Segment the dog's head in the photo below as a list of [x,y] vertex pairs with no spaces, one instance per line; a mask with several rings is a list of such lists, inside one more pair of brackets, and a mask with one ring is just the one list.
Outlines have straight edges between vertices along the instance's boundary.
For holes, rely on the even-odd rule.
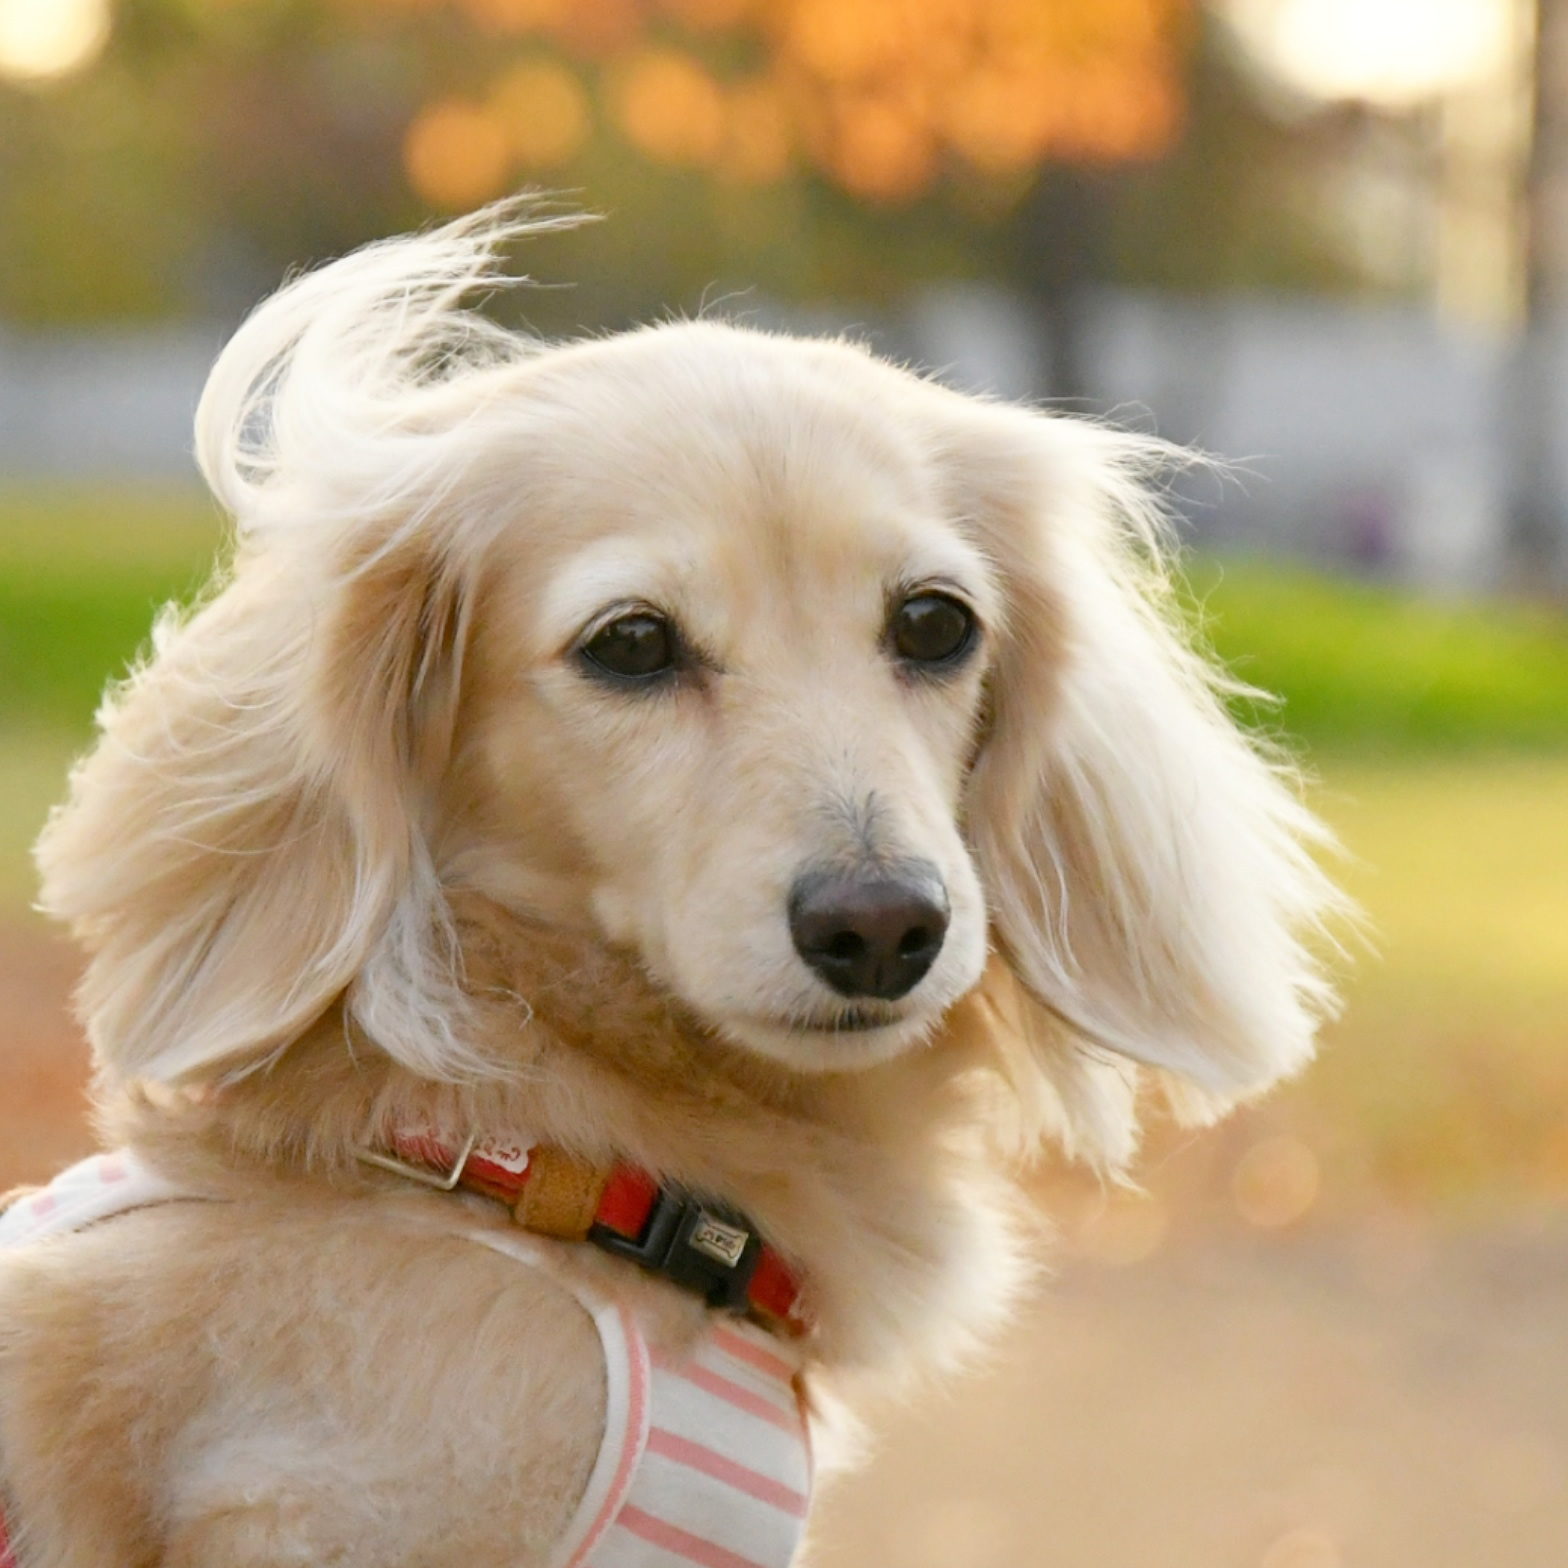
[[446,896],[458,887],[632,951],[653,979],[727,1040],[801,1072],[855,1069],[925,1043],[998,952],[1019,984],[1014,1020],[1061,1096],[1106,1081],[1105,1060],[1137,1060],[1171,1072],[1215,1102],[1249,1092],[1304,1060],[1327,989],[1301,942],[1331,897],[1302,847],[1314,825],[1224,714],[1203,666],[1165,619],[1154,515],[1141,481],[1150,446],[1086,424],[964,398],[843,344],[796,341],[709,323],[674,325],[557,349],[518,342],[460,312],[461,293],[486,273],[496,227],[474,222],[356,255],[283,291],[243,327],[214,372],[198,427],[205,471],[241,526],[233,580],[186,624],[166,623],[152,660],[104,709],[105,736],[43,842],[45,898],[95,950],[83,1001],[100,1059],[113,1074],[176,1078],[240,1069],[275,1052],[342,994],[368,1035],[418,1073],[444,1077],[493,1067],[469,1042]]

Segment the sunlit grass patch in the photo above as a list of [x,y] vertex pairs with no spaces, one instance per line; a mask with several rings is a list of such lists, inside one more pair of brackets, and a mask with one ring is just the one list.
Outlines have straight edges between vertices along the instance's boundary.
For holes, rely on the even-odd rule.
[[1356,987],[1440,1006],[1509,1004],[1529,1008],[1553,1002],[1563,1005],[1568,1047],[1568,757],[1495,756],[1433,759],[1414,764],[1331,763],[1315,803],[1338,829],[1351,855],[1340,876],[1371,913],[1381,957],[1365,959]]
[[1278,707],[1240,704],[1244,715],[1319,747],[1370,754],[1504,747],[1552,750],[1568,748],[1568,619],[1560,610],[1510,603],[1439,600],[1396,589],[1253,560],[1197,558],[1189,566],[1189,602],[1199,607],[1206,638],[1238,677],[1283,699]]
[[1337,1146],[1330,1157],[1342,1182],[1408,1198],[1469,1198],[1482,1193],[1568,1195],[1568,757],[1477,757],[1331,767],[1318,801],[1351,852],[1341,877],[1367,910],[1375,948],[1349,976],[1345,1017],[1327,1030],[1321,1059],[1282,1100],[1282,1112],[1294,1106]]
[[68,729],[84,734],[105,682],[120,675],[145,642],[156,610],[171,598],[188,598],[207,577],[221,537],[212,504],[190,489],[129,488],[120,493],[94,489],[0,493],[0,725]]
[[36,889],[28,852],[53,802],[63,797],[69,760],[87,744],[94,710],[106,683],[122,674],[146,641],[156,609],[170,599],[190,596],[205,580],[222,538],[213,503],[191,486],[132,484],[0,489],[0,915],[15,916],[30,902]]
[[0,577],[27,580],[81,580],[104,576],[110,579],[127,570],[182,580],[209,562],[221,538],[220,516],[213,502],[195,486],[134,482],[119,485],[90,484],[0,487]]

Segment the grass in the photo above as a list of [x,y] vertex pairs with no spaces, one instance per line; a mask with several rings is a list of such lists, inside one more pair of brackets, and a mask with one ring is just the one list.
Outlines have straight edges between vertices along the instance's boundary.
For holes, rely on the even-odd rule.
[[1281,697],[1278,707],[1241,704],[1244,714],[1323,749],[1367,755],[1439,754],[1460,749],[1568,750],[1568,617],[1549,608],[1431,600],[1395,589],[1252,561],[1199,559],[1191,567],[1188,600],[1199,608],[1211,646],[1239,678]]
[[34,891],[28,850],[53,802],[61,797],[70,760],[89,738],[92,715],[106,682],[122,674],[146,641],[155,611],[170,599],[190,596],[204,581],[221,539],[220,523],[212,504],[190,487],[125,486],[0,490],[0,912],[25,909]]
[[[1321,1148],[1327,1174],[1341,1185],[1428,1200],[1568,1191],[1568,624],[1542,608],[1444,603],[1258,563],[1197,561],[1190,588],[1214,647],[1240,676],[1284,696],[1267,718],[1304,739],[1324,780],[1316,799],[1351,851],[1343,876],[1368,911],[1378,949],[1352,975],[1347,1018],[1330,1030],[1319,1067],[1266,1107]],[[99,691],[142,646],[156,605],[199,586],[220,540],[209,505],[187,492],[0,494],[0,912],[21,910],[32,890],[26,849],[62,787],[70,756],[85,743]]]
[[124,671],[146,638],[156,609],[171,598],[190,596],[206,577],[221,535],[212,506],[191,490],[146,488],[110,493],[99,490],[0,493],[0,726],[32,730],[57,729],[84,736],[105,681]]

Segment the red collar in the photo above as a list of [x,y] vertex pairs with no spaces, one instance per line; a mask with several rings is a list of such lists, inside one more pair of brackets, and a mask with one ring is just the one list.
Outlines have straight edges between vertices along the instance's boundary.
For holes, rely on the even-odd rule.
[[650,1173],[623,1162],[597,1167],[554,1147],[516,1138],[472,1135],[455,1151],[435,1131],[400,1129],[389,1138],[391,1153],[359,1150],[362,1161],[445,1191],[464,1188],[503,1203],[524,1230],[565,1240],[587,1241],[703,1297],[709,1306],[750,1317],[773,1332],[796,1337],[810,1326],[801,1308],[799,1277],[743,1214],[670,1186],[662,1186]]

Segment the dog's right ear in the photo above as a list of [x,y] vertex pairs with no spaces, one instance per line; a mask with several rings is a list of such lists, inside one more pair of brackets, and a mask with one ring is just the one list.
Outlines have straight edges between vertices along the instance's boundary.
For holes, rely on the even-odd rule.
[[230,581],[193,616],[164,615],[150,658],[104,702],[99,743],[74,771],[70,800],[54,814],[38,848],[45,911],[68,921],[91,957],[78,999],[101,1069],[113,1077],[187,1082],[246,1070],[269,1059],[338,999],[371,1040],[413,1070],[431,1077],[465,1076],[486,1066],[464,1042],[464,1007],[450,917],[428,847],[428,820],[451,742],[474,577],[468,478],[485,451],[497,377],[536,349],[462,309],[468,291],[509,282],[494,262],[498,246],[542,224],[507,204],[422,235],[370,247],[292,284],[257,310],[218,359],[197,415],[197,452],[210,486],[236,520],[241,541]]
[[66,920],[92,956],[77,999],[100,1066],[112,1076],[176,1081],[246,1070],[286,1045],[340,996],[371,1038],[417,1072],[444,1077],[467,1065],[454,1027],[462,1018],[444,901],[426,846],[424,820],[446,756],[460,680],[466,617],[464,586],[425,550],[408,546],[338,575],[326,561],[244,560],[226,590],[183,625],[169,618],[157,629],[155,656],[104,703],[100,743],[73,773],[70,800],[53,815],[38,848],[45,911]]

